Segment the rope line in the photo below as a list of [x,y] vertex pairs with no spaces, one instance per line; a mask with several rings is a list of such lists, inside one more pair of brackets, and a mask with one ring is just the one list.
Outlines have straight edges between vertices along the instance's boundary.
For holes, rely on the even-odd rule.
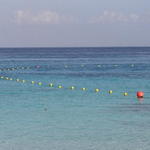
[[[50,69],[54,67],[54,66],[44,67],[39,65],[35,65],[37,66],[30,66],[32,67],[24,66],[15,67],[5,68],[0,68],[0,72],[5,71],[12,71],[21,70],[36,69],[48,68]],[[123,65],[125,64],[113,64],[115,65],[107,64],[92,64],[93,68],[105,68],[106,70],[106,67],[113,69],[110,67],[116,67],[114,68],[125,66],[123,67],[128,67],[132,68],[138,66],[134,64]],[[62,67],[65,69],[70,69],[75,67],[79,67],[80,65],[80,68],[86,68],[90,66],[87,64],[80,64],[78,65],[63,65]],[[59,67],[58,66],[55,66],[55,67]],[[91,65],[90,68],[88,69],[91,69]],[[61,68],[57,68],[59,69]]]
[[[38,71],[43,68],[46,69],[46,67],[40,66],[41,65],[38,65],[34,66],[29,66],[31,67],[25,66],[14,67],[6,68],[0,68],[0,72],[3,73],[7,72],[5,71],[10,71],[25,70],[38,69]],[[32,81],[30,81],[22,79],[16,78],[18,79],[16,79],[2,75],[0,75],[0,79],[12,81],[15,81],[21,83],[30,83],[34,85],[42,86],[43,84],[42,82]],[[116,64],[112,65],[108,64],[92,64],[92,66],[94,66],[98,68],[105,68],[107,67],[113,69],[110,67],[115,67],[115,68],[124,66],[126,67],[130,67],[132,68],[138,65],[136,64],[137,65],[133,64],[126,64],[128,65],[122,64]],[[66,88],[62,85],[55,85],[52,83],[50,83],[45,86],[47,86],[53,88],[51,87],[58,89],[68,89],[73,91],[74,90],[79,89],[83,91],[89,91],[89,89],[85,87],[78,88],[75,86],[71,86]],[[79,66],[82,68],[88,67],[88,65],[86,64],[81,64],[77,65],[64,65],[62,66],[66,69],[73,67],[71,68]],[[101,93],[101,90],[98,88],[96,88],[92,90],[93,92],[97,93]],[[124,96],[128,96],[129,95],[128,92],[122,92],[123,97]],[[114,93],[113,90],[108,90],[107,94],[112,94]],[[54,66],[50,66],[47,68],[51,69],[53,69]],[[145,92],[148,93],[150,92]],[[60,69],[59,67],[58,69]],[[90,68],[91,70],[91,67]]]
[[[41,82],[35,81],[31,81],[17,78],[17,79],[12,78],[10,77],[4,76],[0,76],[0,79],[10,81],[15,81],[19,83],[29,83],[33,85],[44,86],[45,84],[44,84]],[[82,91],[89,91],[88,88],[84,87],[78,88],[76,86],[72,86],[64,88],[66,87],[62,85],[57,84],[59,85],[55,85],[52,83],[48,83],[47,85],[46,83],[46,88],[47,87],[58,89],[64,89],[73,90],[71,91],[78,89],[80,89]],[[98,88],[96,88],[92,90],[93,92],[97,93],[101,93],[101,90]],[[123,97],[124,96],[128,96],[129,95],[128,92],[122,92]],[[113,91],[112,90],[108,90],[107,94],[108,93],[109,94],[113,94]]]

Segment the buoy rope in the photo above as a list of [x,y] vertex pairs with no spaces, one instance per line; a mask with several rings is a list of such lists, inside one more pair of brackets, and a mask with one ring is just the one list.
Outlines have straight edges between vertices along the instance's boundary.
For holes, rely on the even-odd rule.
[[[8,68],[0,68],[0,72],[2,73],[6,71],[10,71],[25,70],[29,69],[30,70],[34,69],[38,69],[38,71],[43,68],[45,69],[46,68],[44,65],[44,67],[40,65],[35,65],[37,66],[29,66],[31,67],[25,66],[14,67]],[[52,87],[56,89],[68,89],[72,90],[79,89],[83,91],[88,91],[86,90],[90,91],[91,90],[85,87],[79,88],[78,88],[75,86],[71,86],[66,88],[65,86],[59,84],[57,85],[52,84],[54,83],[50,83],[46,85],[50,87],[52,88]],[[41,86],[44,84],[42,82],[32,81],[25,80],[17,78],[18,79],[16,79],[2,75],[1,74],[0,79],[2,79],[7,80],[20,82],[23,83],[30,82],[28,83],[35,84]],[[98,64],[95,66],[99,68],[106,67],[104,68],[109,67],[107,68],[111,67],[115,67],[124,66],[122,65],[126,66],[135,67],[135,64],[121,64],[123,65],[119,64],[114,65],[106,64]],[[73,67],[76,67],[76,65],[64,65],[64,67],[65,69]],[[96,93],[100,93],[102,89],[96,88],[91,91],[94,91]],[[127,96],[129,95],[128,92],[122,92],[121,91],[122,95]],[[88,67],[88,65],[86,64],[82,64],[77,66],[84,67]],[[107,90],[109,91],[106,93],[112,94],[115,92],[111,90]],[[48,66],[50,67],[46,67],[49,68],[54,67],[52,66]],[[150,92],[146,92],[144,93],[148,93]],[[56,67],[58,66],[53,66]],[[131,91],[130,92],[131,94]]]
[[[57,67],[57,65],[55,66],[46,66],[48,67],[44,66],[44,67],[40,65],[35,65],[37,66],[29,66],[31,67],[25,66],[21,66],[6,68],[0,68],[0,72],[5,71],[11,71],[20,70],[35,69],[50,68]],[[132,68],[138,65],[132,64],[126,64],[128,65],[124,64],[113,64],[115,65],[109,64],[92,64],[89,66],[93,66],[93,67],[95,66],[97,68],[105,68],[106,70],[106,67],[113,69],[110,67],[116,67],[114,68],[119,67],[120,67],[124,66],[125,68],[127,66]],[[82,68],[86,68],[90,65],[86,64],[74,64],[70,65],[64,65],[64,66],[65,69],[69,69],[74,67],[78,67],[80,66]],[[58,69],[60,69],[59,67]],[[91,70],[91,67],[90,68]]]
[[[101,93],[101,89],[99,88],[95,88],[92,90],[85,87],[78,88],[75,86],[66,87],[60,84],[54,85],[53,83],[43,84],[42,82],[38,81],[31,81],[18,78],[13,78],[6,76],[4,76],[0,75],[0,79],[10,81],[15,81],[19,83],[29,83],[33,85],[37,85],[39,86],[46,85],[48,87],[55,89],[64,89],[73,90],[71,91],[78,89],[80,89],[82,91],[92,91],[96,93]],[[129,95],[128,92],[121,92],[123,96],[127,96]],[[107,92],[108,94],[112,94],[114,93],[113,90],[108,90]]]

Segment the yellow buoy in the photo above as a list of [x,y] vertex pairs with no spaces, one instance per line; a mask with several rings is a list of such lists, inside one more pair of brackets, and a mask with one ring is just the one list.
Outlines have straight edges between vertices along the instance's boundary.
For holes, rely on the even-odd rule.
[[109,90],[109,94],[112,94],[114,92],[111,90]]
[[54,86],[52,82],[51,84],[50,82],[49,87],[53,87]]
[[38,85],[42,85],[42,82],[39,82]]
[[100,92],[100,89],[96,88],[95,91],[96,92]]
[[31,81],[32,84],[36,83],[34,82],[36,81]]
[[128,96],[128,93],[126,92],[125,91],[123,95],[125,96]]
[[21,81],[24,83],[27,81],[23,80]]
[[71,86],[70,89],[73,90],[76,88],[73,86]]
[[12,81],[14,79],[11,78],[8,80]]
[[7,77],[4,79],[9,80],[9,78]]
[[63,88],[60,84],[58,87],[59,89]]
[[1,79],[4,79],[3,75],[2,77],[1,75]]
[[84,88],[81,88],[82,91],[86,91],[88,89]]

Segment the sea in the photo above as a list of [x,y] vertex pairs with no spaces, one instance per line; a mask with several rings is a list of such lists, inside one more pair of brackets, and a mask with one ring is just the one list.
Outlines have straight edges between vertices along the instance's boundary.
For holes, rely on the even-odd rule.
[[[82,47],[54,48],[0,48],[0,150],[113,150],[150,150],[150,47]],[[144,98],[137,98],[137,91],[144,92]]]

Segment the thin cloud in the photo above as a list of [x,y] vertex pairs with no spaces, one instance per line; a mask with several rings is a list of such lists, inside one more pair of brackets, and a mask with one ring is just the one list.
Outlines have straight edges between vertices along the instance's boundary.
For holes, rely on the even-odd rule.
[[101,15],[94,17],[93,17],[89,19],[89,23],[95,24],[100,23],[114,23],[119,22],[124,23],[128,22],[130,23],[143,22],[147,21],[147,18],[148,16],[136,14],[135,13],[129,14],[125,14],[117,12],[111,11],[104,11]]
[[34,14],[33,12],[29,11],[18,10],[17,12],[16,10],[15,17],[15,22],[19,24],[59,24],[63,23],[65,24],[74,23],[78,21],[76,20],[75,19],[75,18],[71,16],[61,15],[56,12],[50,11],[44,11]]

